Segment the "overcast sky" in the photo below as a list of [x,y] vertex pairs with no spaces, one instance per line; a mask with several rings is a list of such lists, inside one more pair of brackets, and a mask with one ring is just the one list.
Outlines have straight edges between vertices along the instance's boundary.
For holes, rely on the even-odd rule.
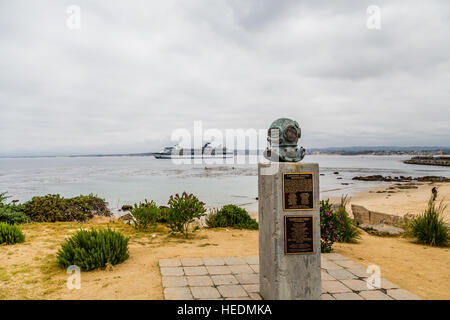
[[[450,146],[450,1],[380,1],[220,0],[108,1],[0,0],[0,155],[38,154],[142,152],[158,150],[169,143],[172,131],[178,128],[192,129],[195,120],[202,120],[204,128],[243,128],[266,129],[275,118],[289,117],[299,121],[303,131],[301,143],[305,148],[362,145],[433,145]],[[81,10],[81,30],[67,28],[67,7],[77,5]],[[368,29],[368,5],[377,5],[381,10],[381,29]]]

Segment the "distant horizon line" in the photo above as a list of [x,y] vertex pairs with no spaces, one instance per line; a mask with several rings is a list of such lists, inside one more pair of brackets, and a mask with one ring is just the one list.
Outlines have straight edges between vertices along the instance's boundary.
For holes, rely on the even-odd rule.
[[[424,151],[431,152],[450,152],[450,146],[365,146],[357,145],[359,146],[335,147],[328,147],[312,148],[306,149],[307,154],[311,154],[311,152],[326,151],[326,150],[335,152],[363,152],[367,153],[372,152],[420,152]],[[23,154],[9,155],[0,155],[0,158],[43,158],[66,157],[102,157],[125,156],[151,156],[160,151],[152,151],[148,152],[115,153],[84,154],[70,154],[66,153],[44,154],[31,154],[27,155]],[[262,152],[266,149],[233,149],[234,154],[241,153],[250,152],[254,153],[258,152]]]

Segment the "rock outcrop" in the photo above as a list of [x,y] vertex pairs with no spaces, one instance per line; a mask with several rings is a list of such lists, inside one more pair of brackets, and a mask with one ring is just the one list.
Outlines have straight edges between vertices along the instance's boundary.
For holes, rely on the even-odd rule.
[[369,181],[373,181],[396,182],[410,182],[414,181],[423,182],[450,182],[450,178],[437,176],[427,176],[414,178],[410,176],[407,177],[403,176],[394,176],[396,177],[377,175],[372,175],[370,176],[356,176],[352,178],[352,180]]
[[407,164],[427,165],[440,166],[450,166],[450,156],[434,156],[436,157],[430,156],[416,156],[418,157],[413,157],[409,160],[404,160],[403,162]]

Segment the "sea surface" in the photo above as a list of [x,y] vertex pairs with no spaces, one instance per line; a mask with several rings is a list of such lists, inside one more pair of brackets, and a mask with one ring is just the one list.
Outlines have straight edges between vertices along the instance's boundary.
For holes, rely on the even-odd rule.
[[[246,207],[250,211],[257,211],[257,156],[236,156],[232,164],[212,163],[188,164],[175,164],[170,160],[156,159],[151,156],[122,156],[120,157],[60,157],[38,158],[0,158],[0,192],[7,192],[11,196],[10,200],[28,201],[34,196],[50,194],[58,194],[67,197],[93,193],[107,200],[111,209],[116,210],[125,204],[132,204],[146,199],[155,201],[160,205],[165,205],[170,195],[185,191],[196,195],[210,207],[218,207],[231,203]],[[450,168],[444,167],[403,164],[402,160],[409,159],[409,156],[359,156],[311,155],[305,157],[304,162],[318,162],[320,167],[320,187],[322,199],[344,195],[351,195],[358,191],[384,185],[384,182],[368,182],[351,180],[354,176],[379,174],[386,176],[421,176],[432,175],[450,177]]]

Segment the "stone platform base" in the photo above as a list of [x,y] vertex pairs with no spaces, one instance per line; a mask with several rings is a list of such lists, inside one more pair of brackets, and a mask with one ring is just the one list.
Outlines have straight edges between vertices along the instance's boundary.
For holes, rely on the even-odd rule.
[[[259,289],[259,257],[226,257],[224,258],[200,258],[178,259],[160,259],[159,261],[165,300],[211,300],[215,299],[226,300],[260,300]],[[369,289],[366,280],[371,274],[366,273],[366,268],[339,254],[321,254],[322,278],[322,300],[416,300],[420,298],[381,277],[381,287],[377,289]]]

